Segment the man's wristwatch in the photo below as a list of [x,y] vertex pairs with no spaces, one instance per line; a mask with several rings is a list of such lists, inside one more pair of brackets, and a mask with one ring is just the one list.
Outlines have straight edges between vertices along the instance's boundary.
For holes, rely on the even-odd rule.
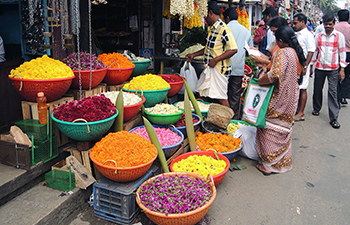
[[304,67],[305,69],[309,67],[307,66],[306,64]]

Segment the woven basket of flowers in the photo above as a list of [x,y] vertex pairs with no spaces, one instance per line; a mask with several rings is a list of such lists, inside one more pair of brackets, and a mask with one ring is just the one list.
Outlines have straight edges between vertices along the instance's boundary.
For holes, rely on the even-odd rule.
[[[157,224],[168,225],[194,225],[204,217],[208,211],[216,196],[216,189],[212,177],[208,179],[198,174],[182,172],[171,172],[158,175],[147,180],[139,187],[136,193],[136,202],[144,212],[148,218]],[[178,185],[174,185],[174,181],[178,183]]]
[[103,175],[109,179],[120,182],[125,182],[134,180],[140,177],[148,171],[154,161],[157,157],[157,149],[152,143],[141,136],[124,131],[120,131],[118,132],[110,133],[100,141],[96,143],[90,151],[90,158],[94,163],[96,167]]

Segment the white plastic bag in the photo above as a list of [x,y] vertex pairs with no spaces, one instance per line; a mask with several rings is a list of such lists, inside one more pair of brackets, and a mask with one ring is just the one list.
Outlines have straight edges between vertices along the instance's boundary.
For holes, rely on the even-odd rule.
[[239,136],[243,143],[243,147],[239,154],[240,155],[253,160],[258,161],[259,159],[259,157],[256,148],[256,134],[257,128],[252,126],[247,126],[243,124],[239,123],[237,124],[241,127],[235,132],[234,137],[235,137]]
[[[195,92],[196,87],[198,80],[196,72],[193,66],[187,61],[186,60],[183,66],[180,70],[180,76],[186,78],[186,81],[193,93],[194,92]],[[185,92],[185,86],[184,84],[182,88],[178,93],[180,94],[184,94]]]
[[199,94],[200,96],[205,97],[209,97],[215,99],[227,99],[228,78],[221,74],[216,67],[212,68],[208,66],[203,70],[203,71],[200,76],[200,78],[197,84],[196,90]]

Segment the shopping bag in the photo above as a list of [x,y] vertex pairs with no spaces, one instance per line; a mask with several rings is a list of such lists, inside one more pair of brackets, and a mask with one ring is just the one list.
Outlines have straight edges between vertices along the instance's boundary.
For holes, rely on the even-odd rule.
[[237,124],[241,127],[235,132],[234,137],[238,137],[242,140],[243,146],[242,150],[239,153],[239,155],[243,156],[250,159],[257,161],[259,160],[259,157],[256,148],[256,134],[257,128],[253,126],[249,126],[239,123]]
[[265,117],[272,94],[274,86],[274,84],[260,85],[257,78],[252,78],[248,86],[244,102],[243,111],[243,117],[242,119],[257,127],[266,128],[266,121]]
[[[180,76],[186,78],[186,81],[193,93],[194,92],[195,92],[196,87],[198,80],[197,75],[195,69],[191,64],[190,62],[186,61],[185,62],[183,66],[180,70]],[[180,94],[184,94],[185,92],[185,86],[184,84],[182,88],[178,93]]]
[[228,78],[221,74],[216,67],[212,68],[208,66],[203,70],[201,74],[197,84],[196,90],[199,94],[200,96],[205,97],[209,97],[213,99],[226,99],[228,98],[227,93],[228,82]]

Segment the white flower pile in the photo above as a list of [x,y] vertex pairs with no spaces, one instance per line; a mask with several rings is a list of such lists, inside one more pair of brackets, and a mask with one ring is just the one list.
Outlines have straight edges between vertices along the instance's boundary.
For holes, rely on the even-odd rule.
[[[139,96],[138,95],[125,92],[123,92],[123,98],[124,106],[137,104],[138,103],[142,101],[142,98]],[[119,91],[111,91],[109,92],[105,92],[100,94],[96,94],[99,95],[104,94],[105,96],[106,97],[110,99],[113,104],[116,104],[117,96],[118,98]]]
[[108,2],[105,0],[93,0],[91,3],[95,5],[103,4],[107,4]]

